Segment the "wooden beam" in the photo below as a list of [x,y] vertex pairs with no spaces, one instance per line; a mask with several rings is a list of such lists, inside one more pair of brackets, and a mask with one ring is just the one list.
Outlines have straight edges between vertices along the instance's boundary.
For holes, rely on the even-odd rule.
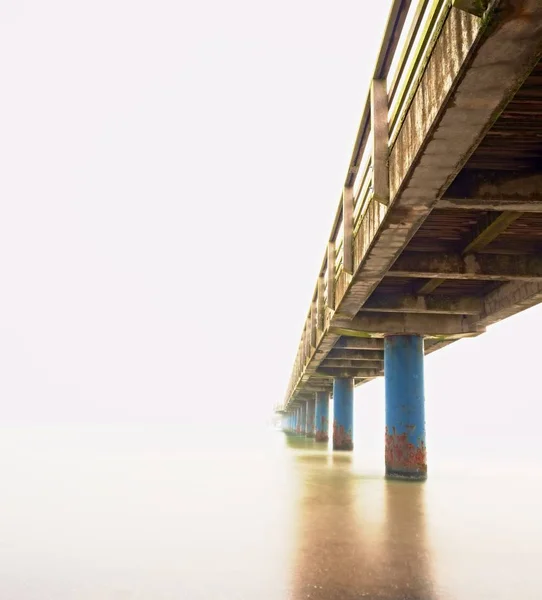
[[[523,212],[513,211],[508,212],[490,212],[483,215],[479,220],[477,224],[464,242],[463,255],[474,252],[478,252],[487,246],[509,227],[515,220],[522,216]],[[447,280],[444,278],[435,278],[428,281],[418,288],[417,294],[424,296],[431,293]]]
[[335,318],[332,322],[329,332],[334,333],[348,331],[352,335],[383,337],[387,335],[400,335],[405,334],[420,335],[446,338],[468,336],[481,330],[474,324],[475,318],[462,315],[446,314],[437,314],[382,313],[361,314],[353,319]]
[[353,187],[344,187],[342,196],[343,208],[343,269],[345,273],[352,275],[353,273]]
[[332,241],[328,242],[327,263],[327,307],[332,310],[336,309],[335,308],[335,255],[335,243]]
[[493,241],[524,213],[512,211],[510,212],[503,212],[499,213],[493,212],[483,216],[478,223],[475,229],[471,234],[471,238],[463,249],[463,254],[466,254],[480,251]]
[[449,197],[443,197],[437,203],[436,208],[441,209],[476,210],[501,211],[514,211],[534,213],[542,213],[542,196],[530,199],[520,196],[516,197],[505,197],[501,198],[497,197],[489,198],[477,197],[473,198]]
[[336,342],[334,349],[355,350],[384,350],[384,343],[382,339],[372,339],[367,337],[361,338],[343,337]]
[[482,17],[489,3],[489,0],[453,0],[452,5],[456,8],[463,11],[478,17]]
[[333,367],[319,367],[317,370],[317,374],[328,377],[341,378],[372,378],[377,377],[383,374],[383,369],[369,369]]
[[418,313],[453,314],[479,314],[482,309],[482,299],[469,297],[455,298],[449,298],[445,296],[423,296],[417,295],[395,296],[386,294],[376,295],[373,294],[360,310],[363,312]]
[[320,367],[327,368],[345,368],[382,369],[383,367],[383,360],[377,361],[360,361],[352,360],[330,359],[326,359],[321,363]]
[[[362,350],[348,349],[344,350],[340,349],[332,349],[327,355],[326,359],[346,359],[371,361],[384,359],[384,354],[382,350]],[[378,340],[369,340],[372,341],[380,341]]]
[[537,280],[542,279],[542,255],[469,254],[465,256],[458,254],[445,253],[405,252],[396,261],[388,273],[395,277],[422,278],[429,279],[436,278],[491,281],[522,280]]
[[385,79],[373,79],[371,85],[371,117],[372,137],[373,141],[372,152],[373,184],[373,198],[383,204],[388,205],[390,197],[389,183],[388,145],[389,137],[388,114],[388,98]]

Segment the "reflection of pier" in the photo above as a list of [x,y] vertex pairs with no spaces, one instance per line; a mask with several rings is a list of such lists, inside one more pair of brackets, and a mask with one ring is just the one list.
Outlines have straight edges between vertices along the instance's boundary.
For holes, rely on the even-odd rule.
[[292,600],[350,600],[368,597],[391,600],[431,600],[436,597],[432,591],[432,575],[425,537],[424,484],[410,484],[362,477],[352,471],[351,455],[330,455],[316,451],[303,453],[303,449],[316,447],[298,438],[291,438],[289,445],[301,448],[296,460],[302,478],[297,521],[295,561],[292,567]]

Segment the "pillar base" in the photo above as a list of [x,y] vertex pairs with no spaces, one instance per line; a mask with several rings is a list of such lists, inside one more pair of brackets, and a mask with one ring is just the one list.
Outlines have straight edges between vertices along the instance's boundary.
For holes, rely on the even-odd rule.
[[307,438],[314,438],[315,436],[316,435],[312,432],[308,433],[306,435]]
[[407,473],[390,469],[386,469],[386,479],[394,480],[413,481],[425,481],[427,478],[427,472],[423,473]]
[[344,427],[334,424],[333,439],[333,450],[342,451],[353,451],[353,442],[352,438],[351,431],[346,431]]
[[327,433],[317,432],[315,437],[315,441],[318,442],[326,442],[326,444],[329,440],[329,437]]

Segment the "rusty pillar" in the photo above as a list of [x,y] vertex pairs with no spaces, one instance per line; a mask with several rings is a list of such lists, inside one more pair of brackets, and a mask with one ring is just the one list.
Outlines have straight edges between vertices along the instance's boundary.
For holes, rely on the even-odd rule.
[[353,398],[354,382],[352,378],[335,378],[333,385],[334,418],[333,427],[333,450],[353,450]]
[[393,478],[423,480],[427,477],[424,402],[424,342],[422,336],[410,335],[399,335],[386,337],[384,348],[385,393],[386,405],[386,428],[385,451],[386,477]]
[[329,392],[316,392],[316,399],[315,422],[316,429],[315,434],[316,441],[321,442],[328,442],[329,436],[328,437],[329,419]]
[[307,400],[306,407],[307,407],[306,414],[306,436],[311,438],[315,437],[315,398]]
[[305,400],[301,405],[300,409],[299,428],[299,432],[301,435],[305,435],[306,431],[306,419],[307,407],[307,403]]

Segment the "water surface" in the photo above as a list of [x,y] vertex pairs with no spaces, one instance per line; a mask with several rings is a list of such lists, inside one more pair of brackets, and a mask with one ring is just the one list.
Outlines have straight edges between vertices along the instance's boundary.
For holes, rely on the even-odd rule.
[[67,427],[3,428],[0,446],[0,468],[3,483],[0,498],[0,598],[12,600],[71,600],[254,599],[276,600],[380,598],[389,599],[501,599],[542,597],[542,519],[538,516],[542,497],[542,479],[536,473],[513,477],[436,472],[424,483],[386,482],[378,470],[369,471],[354,454],[333,453],[311,441],[266,430],[235,440],[209,433],[208,437],[170,427]]

